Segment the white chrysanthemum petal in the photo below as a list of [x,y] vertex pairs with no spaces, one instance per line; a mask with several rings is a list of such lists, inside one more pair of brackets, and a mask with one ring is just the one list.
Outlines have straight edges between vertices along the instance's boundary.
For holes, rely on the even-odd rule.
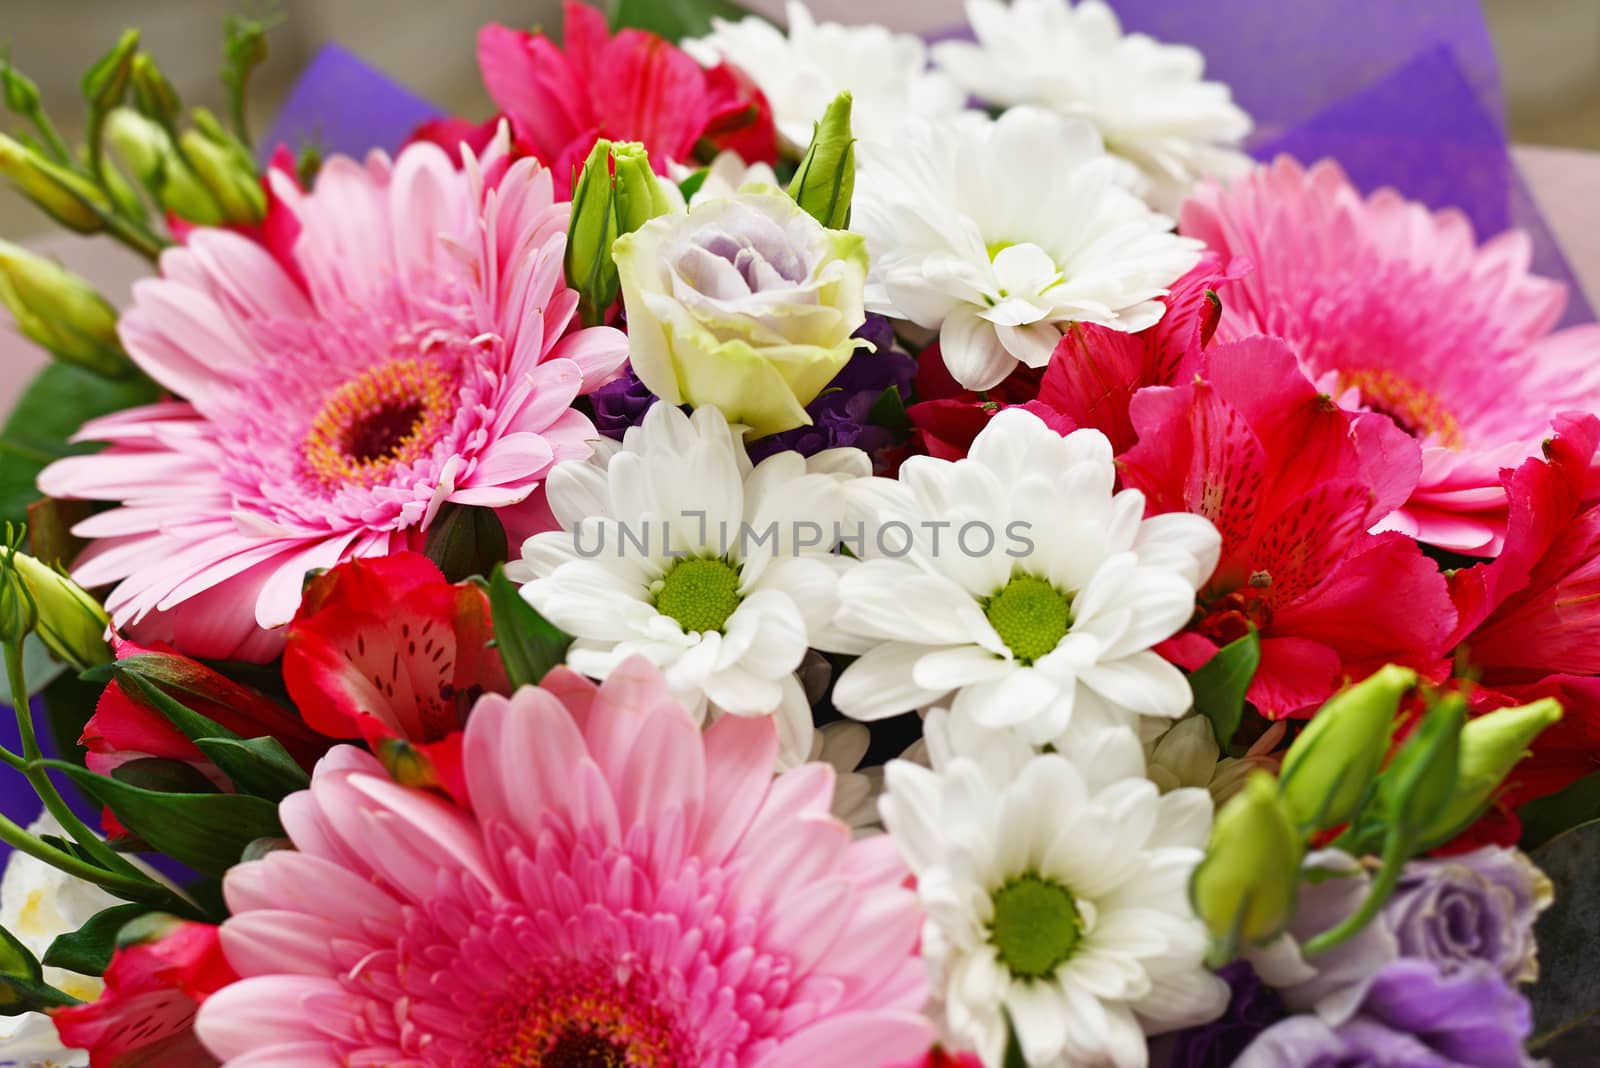
[[1171,220],[1153,212],[1117,180],[1115,163],[1101,153],[1096,133],[1086,121],[1019,106],[992,120],[976,114],[908,123],[902,135],[882,145],[863,140],[859,153],[862,163],[853,203],[852,227],[866,237],[871,255],[867,309],[940,330],[941,354],[956,380],[968,389],[989,389],[1021,362],[1036,367],[1046,362],[1066,324],[1080,320],[1134,333],[1156,323],[1165,310],[1158,297],[1197,262],[1201,245],[1172,233]]
[[778,132],[791,150],[802,153],[811,139],[813,126],[833,98],[845,90],[853,94],[852,129],[857,137],[889,140],[907,115],[934,116],[957,112],[965,106],[965,95],[947,75],[928,69],[926,46],[917,36],[893,33],[878,25],[846,26],[831,22],[817,23],[802,2],[787,5],[787,32],[754,15],[738,21],[714,19],[710,35],[681,42],[686,51],[707,66],[726,61],[750,75],[771,105]]
[[[888,765],[882,808],[886,828],[911,867],[926,914],[922,948],[936,975],[936,999],[951,1041],[998,1059],[1004,1040],[1004,1017],[1012,1019],[1030,1065],[1105,1064],[1143,1068],[1147,1051],[1144,1035],[1213,1019],[1226,1003],[1225,988],[1205,968],[1206,932],[1188,905],[1186,881],[1202,852],[1184,843],[1209,833],[1210,802],[1202,790],[1168,800],[1140,777],[1094,786],[1084,764],[1061,753],[1006,760],[1004,736],[972,735],[956,716],[935,712],[929,719],[930,751],[938,753],[936,771],[897,761]],[[976,760],[960,754],[956,738],[970,741]]]
[[[521,592],[546,618],[578,637],[567,654],[570,667],[603,679],[631,655],[643,655],[660,667],[672,690],[686,705],[710,715],[780,713],[781,760],[790,765],[804,760],[811,744],[810,706],[795,675],[809,646],[826,643],[839,600],[836,585],[842,569],[831,552],[834,530],[844,519],[850,481],[871,468],[867,458],[839,450],[812,468],[795,453],[780,453],[753,467],[741,442],[717,408],[703,405],[690,416],[664,402],[653,407],[640,426],[629,429],[620,448],[605,449],[592,464],[562,464],[551,477],[552,509],[564,529],[531,537],[508,572],[524,584]],[[802,520],[822,531],[815,541],[793,527]]]
[[1251,119],[1233,103],[1227,85],[1202,80],[1204,59],[1194,48],[1160,43],[1143,34],[1124,34],[1111,8],[1098,0],[1012,0],[968,0],[966,12],[978,41],[941,42],[932,48],[936,64],[971,93],[996,106],[1035,105],[1089,120],[1107,148],[1136,168],[1149,200],[1164,210],[1173,211],[1196,181],[1205,176],[1228,177],[1247,164],[1238,147],[1251,130]]

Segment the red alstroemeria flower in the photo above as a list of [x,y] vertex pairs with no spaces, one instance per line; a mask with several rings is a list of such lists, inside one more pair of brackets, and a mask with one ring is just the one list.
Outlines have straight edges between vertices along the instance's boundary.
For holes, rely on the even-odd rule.
[[1217,292],[1249,271],[1248,260],[1236,259],[1225,265],[1216,253],[1207,253],[1196,267],[1174,283],[1164,302],[1168,310],[1156,325],[1135,335],[1092,324],[1073,324],[1057,346],[1039,384],[1038,400],[1079,427],[1100,429],[1109,439],[1118,456],[1133,446],[1137,438],[1128,412],[1133,395],[1142,387],[1176,385],[1200,369],[1203,351],[1215,334],[1223,309]]
[[285,685],[308,725],[331,738],[363,738],[395,776],[410,785],[439,785],[460,801],[466,797],[461,765],[461,731],[471,706],[482,693],[509,689],[498,654],[490,646],[493,634],[486,594],[473,584],[450,584],[430,560],[412,552],[346,562],[310,581],[298,612],[289,626],[283,666]]
[[1600,445],[1600,418],[1573,414],[1555,419],[1556,435],[1544,446],[1544,457],[1531,459],[1502,475],[1510,507],[1505,547],[1495,561],[1454,572],[1449,585],[1460,616],[1454,640],[1467,672],[1481,683],[1474,696],[1475,712],[1516,705],[1547,696],[1561,700],[1565,716],[1536,740],[1532,757],[1518,766],[1508,779],[1502,800],[1508,808],[1553,792],[1600,768],[1600,629],[1600,506],[1585,498],[1590,469]]
[[1120,459],[1126,484],[1146,492],[1150,514],[1186,510],[1209,518],[1222,533],[1222,562],[1200,594],[1196,622],[1159,650],[1179,666],[1195,668],[1254,624],[1262,638],[1262,661],[1247,696],[1264,714],[1277,719],[1314,709],[1348,677],[1360,678],[1389,661],[1436,672],[1455,619],[1443,576],[1412,540],[1400,534],[1368,534],[1369,527],[1407,497],[1421,469],[1416,443],[1382,416],[1342,411],[1303,377],[1286,345],[1275,339],[1257,338],[1216,347],[1207,353],[1204,379],[1180,386],[1144,388],[1134,397],[1130,412],[1139,443]]
[[912,426],[911,453],[924,453],[942,460],[958,460],[966,456],[974,440],[997,412],[1018,405],[1040,417],[1047,425],[1065,435],[1077,426],[1050,406],[1038,400],[1042,370],[1021,366],[995,387],[980,394],[963,388],[951,375],[945,365],[937,341],[921,352],[913,388],[917,401],[905,410]]
[[217,927],[154,914],[133,921],[124,929],[105,977],[105,989],[95,1002],[51,1011],[58,1033],[65,1045],[90,1051],[90,1068],[205,1068],[218,1064],[193,1033],[193,1021],[200,1004],[211,994],[239,978],[221,953]]
[[658,36],[634,28],[610,36],[603,14],[589,5],[569,0],[564,5],[564,50],[544,36],[490,23],[479,32],[478,57],[487,91],[510,122],[518,149],[543,161],[553,173],[559,192],[570,193],[571,178],[599,137],[643,143],[657,172],[665,174],[669,162],[688,163],[702,139],[715,148],[733,148],[748,162],[776,162],[777,142],[769,106],[750,80],[725,67],[705,70],[689,55]]
[[[244,738],[274,736],[308,772],[331,743],[310,729],[294,713],[256,691],[242,685],[158,642],[148,647],[114,637],[117,660],[139,659],[144,676],[158,682],[172,697]],[[115,679],[106,686],[78,742],[85,747],[88,769],[109,776],[116,768],[137,760],[154,758],[187,763],[221,790],[232,791],[231,781],[175,726],[158,711],[131,697]],[[107,808],[102,813],[102,827],[112,838],[128,833]]]

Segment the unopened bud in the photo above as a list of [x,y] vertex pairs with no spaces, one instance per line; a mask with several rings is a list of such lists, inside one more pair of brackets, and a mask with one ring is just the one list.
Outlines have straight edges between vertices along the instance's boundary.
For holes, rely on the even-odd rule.
[[197,127],[180,135],[180,143],[188,161],[195,169],[200,180],[216,200],[227,223],[259,223],[265,216],[267,205],[266,197],[253,161],[245,150],[216,123],[215,119],[202,109],[196,109],[192,115]]
[[106,124],[106,135],[120,158],[163,210],[200,225],[215,225],[225,221],[216,200],[178,155],[167,132],[157,123],[128,108],[119,108],[111,114]]
[[49,650],[59,659],[80,671],[112,661],[113,653],[105,638],[109,620],[102,606],[71,579],[29,555],[17,553],[14,559],[15,569],[37,607],[37,633]]
[[1439,698],[1398,751],[1377,781],[1376,814],[1385,834],[1398,834],[1416,851],[1427,828],[1436,821],[1457,790],[1462,727],[1465,722],[1465,703],[1459,694],[1449,693]]
[[0,550],[0,643],[12,644],[20,642],[35,630],[38,617],[34,600],[12,564],[13,557],[10,550]]
[[127,94],[133,61],[141,38],[138,30],[130,29],[124,31],[116,44],[92,66],[83,78],[82,85],[84,96],[95,109],[104,112],[118,106]]
[[1308,832],[1329,828],[1351,820],[1378,774],[1388,750],[1391,732],[1401,697],[1416,684],[1416,672],[1391,664],[1331,698],[1313,717],[1287,752],[1279,778],[1281,792],[1293,810],[1301,828]]
[[0,134],[0,174],[49,215],[68,228],[83,233],[95,233],[103,229],[102,214],[109,214],[110,206],[102,193],[86,180],[4,134]]
[[173,128],[181,113],[181,103],[176,90],[152,58],[146,54],[140,53],[133,58],[131,69],[131,79],[136,105],[139,111],[165,128]]
[[30,116],[38,112],[41,106],[41,99],[37,84],[20,72],[6,58],[0,58],[0,92],[3,92],[6,107],[17,115]]
[[1553,698],[1545,698],[1526,705],[1494,711],[1467,722],[1460,732],[1459,769],[1455,793],[1422,833],[1422,848],[1431,848],[1449,841],[1476,820],[1488,806],[1494,794],[1518,762],[1528,755],[1529,748],[1538,735],[1562,717],[1562,706]]
[[815,127],[812,141],[789,186],[789,193],[803,209],[825,227],[840,230],[848,229],[855,177],[854,139],[851,132],[852,95],[844,91],[832,101]]
[[1259,771],[1247,781],[1243,790],[1219,810],[1205,856],[1191,877],[1190,894],[1193,907],[1212,935],[1215,957],[1221,964],[1234,957],[1242,946],[1266,943],[1280,934],[1292,919],[1304,844],[1294,825],[1294,818],[1270,775]]
[[22,333],[62,360],[105,375],[121,375],[132,367],[117,338],[117,312],[83,279],[50,260],[0,240],[0,300],[13,315]]
[[677,208],[678,204],[652,171],[645,148],[637,143],[615,143],[602,139],[592,148],[574,187],[565,265],[568,284],[578,292],[585,323],[597,324],[617,298],[620,283],[611,250],[618,237],[634,231],[651,219]]
[[443,785],[437,769],[427,753],[403,738],[395,737],[384,737],[377,740],[373,747],[374,754],[385,769],[395,781],[401,785],[419,788],[435,788]]

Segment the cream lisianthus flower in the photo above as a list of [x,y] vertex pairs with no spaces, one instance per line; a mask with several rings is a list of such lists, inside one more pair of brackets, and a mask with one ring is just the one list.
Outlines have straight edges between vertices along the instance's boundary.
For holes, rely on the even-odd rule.
[[863,298],[867,266],[865,243],[858,235],[826,229],[776,187],[749,185],[733,196],[697,201],[685,213],[661,216],[618,240],[613,248],[628,321],[632,368],[646,387],[671,405],[718,406],[731,423],[743,423],[758,437],[811,423],[805,408],[866,342],[851,336],[865,321]]

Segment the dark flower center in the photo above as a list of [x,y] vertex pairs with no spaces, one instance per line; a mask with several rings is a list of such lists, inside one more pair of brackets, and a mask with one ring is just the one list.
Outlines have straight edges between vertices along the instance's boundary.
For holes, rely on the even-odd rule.
[[628,1048],[592,1032],[576,1029],[569,1029],[558,1037],[555,1042],[537,1062],[537,1068],[627,1068]]
[[363,464],[390,458],[414,431],[423,414],[424,406],[420,401],[412,400],[392,403],[379,408],[352,425],[347,433],[343,451],[352,461]]

